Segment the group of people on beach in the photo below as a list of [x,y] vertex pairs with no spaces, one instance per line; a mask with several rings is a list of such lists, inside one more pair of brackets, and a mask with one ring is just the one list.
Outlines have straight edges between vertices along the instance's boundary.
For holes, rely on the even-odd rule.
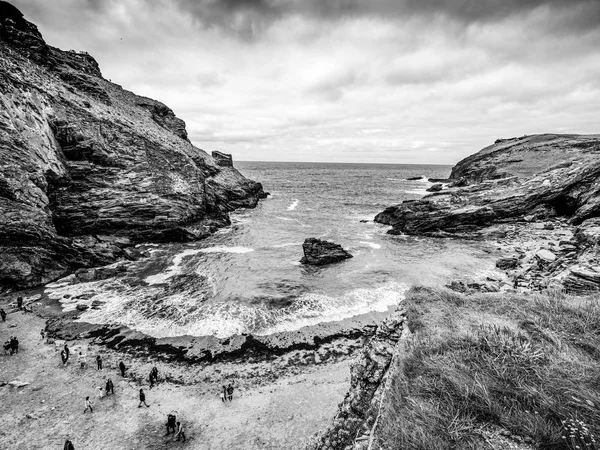
[[3,348],[5,352],[6,353],[10,353],[8,354],[12,355],[19,352],[19,342],[16,336],[12,336],[4,343]]
[[227,386],[223,385],[222,387],[221,398],[222,402],[225,402],[227,400],[232,401],[233,397],[234,388],[232,383],[229,383]]

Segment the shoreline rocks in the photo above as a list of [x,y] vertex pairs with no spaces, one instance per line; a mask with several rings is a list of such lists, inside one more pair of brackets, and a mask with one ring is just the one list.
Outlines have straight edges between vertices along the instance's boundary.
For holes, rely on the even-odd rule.
[[0,22],[0,106],[0,157],[0,247],[0,289],[20,289],[42,285],[82,268],[91,268],[142,257],[133,246],[141,242],[183,242],[202,239],[230,222],[228,213],[238,208],[252,208],[266,196],[261,184],[248,179],[234,168],[231,155],[215,152],[212,156],[190,144],[184,122],[161,102],[134,94],[103,78],[97,62],[86,52],[65,51],[49,46],[33,23],[28,22],[17,8],[3,1]]
[[308,238],[304,240],[303,246],[304,257],[299,261],[303,264],[316,265],[316,266],[329,264],[353,257],[350,253],[342,248],[341,245],[328,241],[322,240],[315,238]]

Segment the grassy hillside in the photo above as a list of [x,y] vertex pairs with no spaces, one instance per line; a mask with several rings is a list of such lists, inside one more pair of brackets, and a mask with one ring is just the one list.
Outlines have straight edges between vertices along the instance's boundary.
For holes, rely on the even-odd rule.
[[487,448],[600,449],[593,436],[600,436],[600,298],[569,297],[561,293],[519,295],[489,294],[465,296],[449,291],[436,291],[426,288],[413,288],[406,300],[409,326],[413,334],[404,341],[394,359],[375,435],[374,448],[389,449],[483,449]]

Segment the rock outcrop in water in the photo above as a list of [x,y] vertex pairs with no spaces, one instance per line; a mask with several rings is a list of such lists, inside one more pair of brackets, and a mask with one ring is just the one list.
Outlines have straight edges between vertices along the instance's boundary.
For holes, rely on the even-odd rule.
[[300,262],[303,264],[316,265],[324,265],[329,264],[353,257],[350,253],[343,249],[339,244],[315,238],[306,238],[303,244],[303,249],[304,255]]
[[261,185],[242,176],[233,166],[230,155],[215,152],[212,157],[189,142],[184,121],[175,116],[172,110],[158,101],[136,95],[103,78],[95,59],[85,52],[63,51],[46,44],[36,26],[24,19],[22,14],[10,4],[0,0],[0,200],[0,284],[15,287],[35,286],[55,279],[75,269],[109,264],[117,260],[137,257],[132,245],[142,241],[187,241],[201,238],[229,222],[228,212],[238,207],[254,207],[264,195]]
[[[460,162],[452,170],[451,179],[455,180],[454,187],[427,196],[422,199],[409,201],[390,207],[375,217],[376,222],[392,225],[391,234],[417,234],[431,236],[451,236],[485,238],[488,227],[505,227],[498,234],[506,234],[509,226],[515,241],[527,234],[527,225],[544,232],[547,243],[542,242],[543,236],[535,237],[542,245],[533,255],[527,256],[532,252],[522,251],[521,257],[528,261],[527,267],[519,268],[525,260],[500,265],[511,273],[516,287],[522,279],[535,280],[535,288],[556,284],[575,292],[600,289],[600,258],[594,236],[600,214],[600,135],[560,135],[548,134],[501,140]],[[575,235],[577,239],[569,240],[560,238],[560,233]],[[543,246],[561,247],[553,251]],[[551,235],[558,236],[555,242]],[[522,229],[515,233],[515,227]]]

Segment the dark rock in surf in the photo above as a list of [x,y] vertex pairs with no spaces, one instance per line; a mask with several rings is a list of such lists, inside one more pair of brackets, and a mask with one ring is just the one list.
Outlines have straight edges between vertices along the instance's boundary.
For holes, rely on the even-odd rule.
[[442,191],[443,187],[444,186],[440,183],[435,183],[437,184],[434,184],[425,191],[430,192],[437,192]]
[[421,180],[424,178],[420,176],[416,176],[418,177],[411,177],[406,179],[409,181],[416,181]]
[[303,244],[304,257],[299,261],[303,264],[316,265],[323,265],[332,263],[353,257],[350,253],[343,249],[339,244],[315,238],[307,238]]

